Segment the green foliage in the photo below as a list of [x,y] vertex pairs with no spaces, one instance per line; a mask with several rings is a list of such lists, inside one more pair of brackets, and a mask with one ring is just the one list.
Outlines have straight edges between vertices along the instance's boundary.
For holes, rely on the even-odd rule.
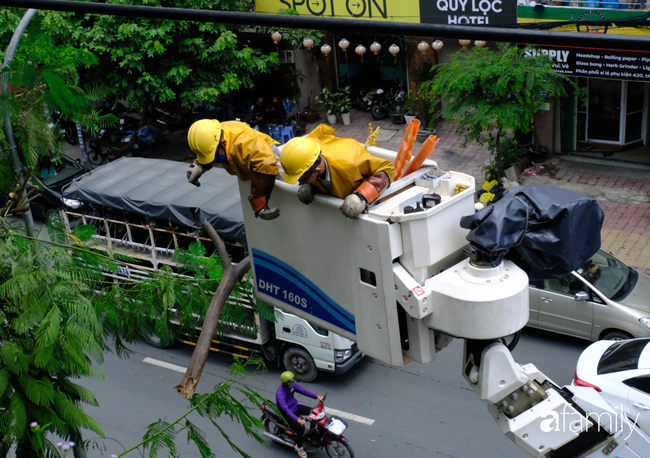
[[[498,51],[475,47],[470,50],[463,48],[453,56],[450,63],[433,66],[436,75],[421,85],[419,95],[434,108],[443,97],[447,103],[440,112],[435,113],[432,121],[441,118],[458,123],[457,133],[465,136],[464,147],[472,140],[489,147],[495,156],[499,156],[502,136],[517,130],[526,133],[531,131],[534,114],[543,109],[548,101],[567,96],[567,87],[576,85],[568,78],[552,69],[552,59],[545,55],[524,56],[528,48],[522,49],[506,44],[501,44]],[[498,163],[504,162],[499,158]]]
[[[103,377],[97,365],[109,349],[107,340],[111,338],[119,355],[129,354],[125,344],[148,334],[157,334],[164,342],[173,342],[181,332],[195,332],[195,327],[200,324],[221,278],[222,266],[217,256],[205,257],[205,248],[198,242],[176,253],[180,276],[167,267],[152,273],[148,278],[115,282],[105,280],[104,272],[117,272],[128,258],[97,250],[89,242],[95,230],[92,226],[77,226],[63,245],[28,238],[14,230],[0,218],[0,343],[0,443],[0,456],[5,456],[11,447],[17,447],[18,458],[32,457],[39,441],[29,424],[34,421],[48,426],[48,431],[64,439],[71,438],[81,427],[103,435],[100,425],[82,411],[83,404],[98,405],[97,400],[91,392],[71,381],[77,377]],[[256,333],[255,321],[250,310],[242,306],[238,299],[249,299],[254,310],[269,320],[275,320],[275,308],[255,300],[253,285],[249,279],[238,284],[221,318]],[[242,404],[225,403],[230,398],[225,394],[218,394],[204,403],[211,408],[206,413],[226,414],[243,425],[249,434],[258,425],[248,417]],[[195,442],[204,456],[211,456],[203,434],[187,423],[188,439]],[[159,437],[159,443],[151,451],[173,447],[167,435],[156,436],[152,425],[150,438]],[[61,240],[59,218],[51,217],[49,228],[54,240]],[[38,447],[56,451],[55,447],[44,437]],[[180,329],[171,324],[173,316],[180,321]]]
[[[310,37],[314,43],[313,47],[316,48],[320,46],[325,36],[325,34],[318,30],[313,30],[289,28],[260,27],[260,32],[270,37],[276,31],[282,35],[282,41],[289,43],[293,47],[304,49],[303,40]],[[279,9],[277,14],[282,15],[286,15],[299,16],[299,12],[291,7],[287,9]]]
[[[198,102],[216,102],[220,97],[239,89],[252,87],[252,77],[268,72],[280,63],[276,52],[266,55],[242,42],[236,34],[247,27],[243,25],[164,20],[123,16],[93,15],[76,15],[69,13],[59,13],[65,20],[58,33],[61,40],[66,39],[98,56],[99,64],[88,71],[87,76],[90,80],[101,81],[115,90],[117,98],[129,101],[135,109],[145,108],[149,103],[176,101],[186,107]],[[171,5],[177,8],[246,12],[253,11],[253,2],[249,0],[182,0]],[[171,6],[163,0],[120,0],[120,4],[159,7]]]
[[[108,88],[98,84],[82,86],[77,69],[97,64],[98,60],[92,53],[67,44],[57,45],[52,38],[51,27],[43,19],[43,13],[39,13],[31,23],[28,32],[22,38],[13,61],[0,71],[0,77],[9,83],[14,90],[0,95],[0,103],[10,114],[14,133],[22,158],[22,163],[29,167],[38,167],[40,157],[47,157],[56,162],[64,153],[59,128],[51,124],[50,115],[56,110],[73,121],[77,121],[89,131],[95,131],[114,124],[117,120],[113,115],[100,115],[90,103],[104,98],[108,93]],[[2,154],[0,158],[0,192],[7,192],[16,180],[9,154]],[[3,132],[0,136],[0,148],[8,152],[8,145]],[[0,16],[9,22],[10,11],[5,9]]]
[[352,107],[351,93],[349,85],[342,88],[335,94],[336,104],[335,109],[337,114],[348,113]]
[[405,98],[404,105],[404,109],[406,113],[412,113],[414,114],[418,112],[420,104],[420,100],[416,92],[412,91],[409,91]]
[[336,114],[335,110],[336,106],[336,100],[335,93],[331,92],[327,87],[323,87],[322,89],[316,97],[316,101],[324,105],[326,109],[328,114]]

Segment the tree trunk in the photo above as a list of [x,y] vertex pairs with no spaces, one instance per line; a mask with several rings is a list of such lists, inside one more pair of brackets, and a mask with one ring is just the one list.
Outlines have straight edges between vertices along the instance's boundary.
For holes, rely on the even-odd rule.
[[237,265],[233,266],[227,253],[225,245],[210,223],[204,221],[201,226],[214,244],[223,265],[223,276],[218,288],[213,297],[207,312],[197,344],[194,349],[190,363],[180,384],[176,386],[177,391],[188,399],[192,397],[199,381],[210,350],[210,346],[219,321],[222,310],[236,283],[241,280],[250,268],[250,257],[247,257]]

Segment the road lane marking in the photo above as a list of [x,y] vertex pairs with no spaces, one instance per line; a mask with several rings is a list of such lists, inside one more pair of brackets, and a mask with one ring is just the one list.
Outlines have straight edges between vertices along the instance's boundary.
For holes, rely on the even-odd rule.
[[174,371],[182,373],[186,373],[186,368],[181,366],[154,359],[152,358],[146,357],[143,361],[143,362],[161,367]]
[[[367,425],[372,425],[376,420],[334,409],[326,406],[325,410],[328,415],[335,415],[339,417]],[[169,363],[152,358],[147,357],[142,360],[146,363],[157,366],[181,373],[186,373],[186,367],[181,366]]]
[[375,420],[357,415],[334,409],[325,406],[325,410],[328,415],[335,415],[349,420],[368,425],[372,425]]

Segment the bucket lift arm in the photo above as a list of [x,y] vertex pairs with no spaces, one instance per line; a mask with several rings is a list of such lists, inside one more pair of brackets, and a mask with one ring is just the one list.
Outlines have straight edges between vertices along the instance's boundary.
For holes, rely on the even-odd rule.
[[[263,300],[357,342],[359,350],[385,363],[401,367],[410,361],[429,362],[454,338],[465,339],[463,375],[488,408],[503,432],[530,455],[556,458],[593,456],[613,453],[620,458],[650,457],[650,439],[636,428],[627,431],[614,421],[605,424],[602,419],[614,411],[596,394],[578,387],[560,388],[531,365],[517,365],[501,339],[521,331],[529,319],[528,277],[562,275],[572,271],[598,249],[602,211],[592,199],[559,194],[553,188],[541,190],[543,198],[535,198],[526,186],[504,201],[506,209],[494,206],[474,214],[474,178],[463,173],[441,171],[433,161],[425,161],[422,168],[392,184],[367,212],[354,221],[343,217],[339,213],[340,200],[319,194],[309,207],[298,202],[296,187],[278,181],[273,195],[283,217],[260,224],[244,205],[244,215],[257,292]],[[367,147],[372,154],[395,161],[395,152],[375,147]],[[416,204],[432,193],[440,195],[435,205],[426,209]],[[567,418],[574,420],[566,426],[551,421]],[[571,235],[588,242],[577,247]],[[580,234],[570,234],[577,227],[584,229]],[[466,254],[469,239],[471,250],[470,259]],[[586,221],[583,211],[593,217]]]

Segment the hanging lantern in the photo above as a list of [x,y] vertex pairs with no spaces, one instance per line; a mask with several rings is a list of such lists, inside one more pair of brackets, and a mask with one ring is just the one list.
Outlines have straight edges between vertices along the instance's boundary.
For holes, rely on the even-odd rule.
[[305,38],[303,41],[303,46],[308,49],[312,49],[310,48],[314,46],[314,43],[312,39],[310,38]]
[[467,47],[471,42],[471,40],[467,39],[460,39],[459,42],[460,45],[464,47]]
[[427,52],[430,46],[426,41],[422,41],[417,45],[417,49],[420,51],[424,54]]
[[327,56],[331,51],[332,50],[330,45],[326,43],[327,44],[322,45],[320,49],[323,54]]
[[486,45],[486,41],[480,40],[476,40],[474,43],[476,47],[482,48],[483,47]]
[[400,49],[396,44],[392,44],[389,48],[389,52],[394,56],[395,56],[399,53]]
[[365,54],[366,50],[366,48],[362,45],[358,45],[355,49],[355,54],[356,52],[359,56],[363,56]]
[[381,45],[377,42],[375,40],[370,47],[371,51],[374,52],[375,55],[377,55],[381,49]]
[[441,40],[435,40],[432,44],[432,48],[436,51],[440,51],[443,48],[444,44]]
[[278,32],[276,30],[271,36],[271,37],[274,41],[275,45],[276,44],[282,39],[282,35]]
[[345,39],[340,40],[338,44],[338,45],[345,53],[349,45],[350,44],[348,40],[344,38]]

